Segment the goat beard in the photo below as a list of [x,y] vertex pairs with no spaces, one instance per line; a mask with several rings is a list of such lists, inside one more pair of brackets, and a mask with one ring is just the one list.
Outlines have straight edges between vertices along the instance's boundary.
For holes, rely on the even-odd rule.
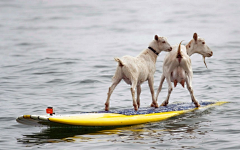
[[205,61],[205,57],[203,55],[203,60],[206,67],[207,68],[208,68],[206,62]]

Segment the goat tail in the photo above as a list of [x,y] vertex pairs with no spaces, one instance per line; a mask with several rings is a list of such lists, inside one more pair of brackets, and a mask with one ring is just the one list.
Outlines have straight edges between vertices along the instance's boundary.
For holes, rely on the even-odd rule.
[[118,58],[117,57],[113,58],[116,59],[114,60],[118,62],[120,67],[124,66],[123,62]]
[[182,58],[181,49],[181,44],[183,41],[183,40],[179,43],[178,50],[176,58]]

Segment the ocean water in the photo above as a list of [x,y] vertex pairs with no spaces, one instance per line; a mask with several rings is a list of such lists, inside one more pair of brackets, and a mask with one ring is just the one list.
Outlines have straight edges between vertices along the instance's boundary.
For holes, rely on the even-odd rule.
[[[210,149],[240,149],[239,137],[240,133],[240,113],[239,109],[240,99],[240,59],[240,1],[217,0],[211,0],[193,1],[189,0],[179,1],[175,0],[169,1],[136,1],[83,0],[79,1],[49,0],[0,0],[0,119],[0,149],[97,149]],[[194,32],[206,40],[206,44],[213,50],[213,57],[206,59],[208,70],[204,65],[201,56],[196,54],[192,56],[193,80],[194,94],[198,101],[213,100],[231,102],[220,106],[204,110],[200,110],[159,122],[118,128],[104,129],[54,128],[25,126],[16,122],[17,117],[24,114],[45,114],[46,107],[53,106],[56,113],[63,114],[103,110],[109,87],[117,65],[113,58],[125,55],[135,56],[148,47],[155,34],[167,37],[170,44],[175,45],[184,39],[184,44],[191,40]],[[132,102],[130,90],[130,86],[122,81],[116,88],[111,96],[110,109],[132,108]],[[178,85],[173,91],[169,102],[191,102],[189,91]],[[157,60],[154,86],[157,91],[162,71],[162,63],[166,52],[162,52]],[[151,97],[147,82],[142,85],[141,106],[146,108],[151,102]],[[167,83],[165,82],[158,99],[159,104],[163,101],[167,94]]]

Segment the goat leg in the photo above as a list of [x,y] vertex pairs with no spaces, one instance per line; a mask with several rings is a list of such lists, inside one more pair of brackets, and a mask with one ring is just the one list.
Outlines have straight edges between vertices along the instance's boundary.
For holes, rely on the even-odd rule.
[[149,77],[148,82],[150,90],[152,97],[152,102],[151,106],[157,108],[159,107],[157,101],[155,100],[154,89],[154,79],[153,81],[154,77],[153,76],[151,77]]
[[[160,81],[160,84],[157,91],[155,101],[156,99],[156,103],[157,102],[159,94],[161,91],[163,83],[165,79],[165,76],[162,74]],[[154,105],[152,102],[151,107],[154,107]]]
[[138,82],[134,80],[133,82],[132,80],[132,85],[131,89],[133,104],[134,108],[137,112],[138,109],[138,106],[136,101],[135,98],[135,90],[137,83]]
[[160,105],[163,106],[167,106],[167,105],[169,102],[169,100],[171,93],[173,89],[170,78],[170,74],[166,79],[167,79],[168,85],[168,94],[166,100]]
[[192,84],[190,83],[192,83],[190,78],[188,76],[186,81],[187,87],[190,93],[193,104],[194,103],[196,107],[200,107],[200,105],[196,99],[193,93]]
[[137,103],[139,109],[140,107],[140,98],[141,90],[141,86],[139,84],[137,87]]
[[110,97],[112,93],[115,88],[119,83],[121,80],[122,79],[116,79],[118,80],[114,80],[114,81],[110,87],[109,86],[109,90],[107,94],[108,95],[105,105],[105,111],[109,111],[109,105]]

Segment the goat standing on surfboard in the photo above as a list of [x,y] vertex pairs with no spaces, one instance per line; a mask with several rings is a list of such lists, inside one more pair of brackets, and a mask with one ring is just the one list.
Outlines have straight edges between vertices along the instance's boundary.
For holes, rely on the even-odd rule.
[[[154,40],[150,43],[148,48],[144,50],[136,57],[128,56],[124,56],[120,58],[115,58],[115,59],[118,63],[118,65],[115,74],[112,79],[112,84],[109,88],[108,95],[105,105],[105,110],[108,111],[109,109],[109,103],[110,97],[113,91],[120,81],[123,79],[126,83],[131,85],[131,91],[134,109],[137,111],[140,106],[140,101],[141,85],[144,81],[148,80],[148,82],[152,97],[152,106],[156,107],[157,109],[158,105],[155,99],[154,90],[154,75],[156,68],[156,62],[158,54],[162,51],[171,51],[172,49],[166,38],[155,35]],[[135,93],[135,89],[137,86],[137,101],[136,103]]]
[[192,69],[190,56],[195,53],[198,53],[202,55],[204,62],[205,66],[207,67],[207,66],[205,62],[205,57],[210,57],[214,54],[213,53],[209,47],[206,44],[204,39],[198,37],[197,33],[193,33],[193,39],[185,46],[180,44],[175,46],[173,46],[173,50],[166,55],[163,64],[163,73],[160,80],[160,84],[158,90],[156,94],[156,102],[158,98],[158,96],[162,88],[162,85],[165,79],[165,77],[168,83],[168,94],[166,100],[160,105],[162,106],[166,106],[169,102],[169,98],[172,91],[173,90],[171,82],[174,82],[174,87],[176,87],[177,83],[180,83],[184,88],[184,84],[186,81],[187,88],[189,91],[191,96],[192,102],[195,104],[196,108],[200,106],[193,93],[192,82],[193,73]]

